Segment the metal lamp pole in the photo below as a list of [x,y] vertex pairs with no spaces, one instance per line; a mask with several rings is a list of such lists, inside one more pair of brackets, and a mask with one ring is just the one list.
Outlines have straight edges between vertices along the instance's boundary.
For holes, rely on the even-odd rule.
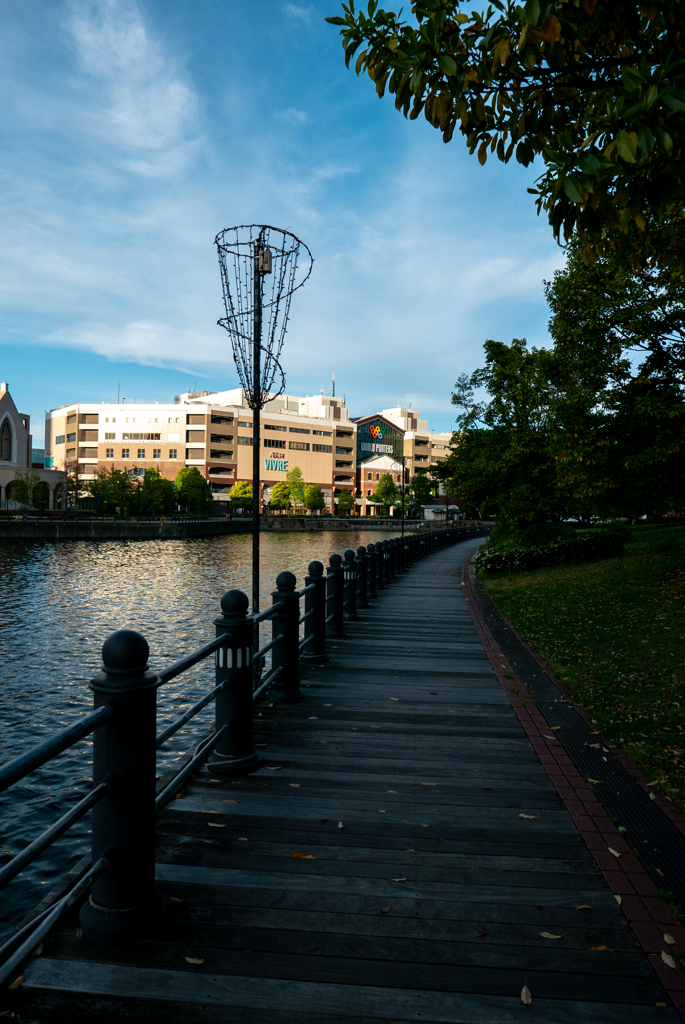
[[262,278],[264,271],[262,238],[261,234],[254,244],[254,323],[252,361],[253,365],[253,487],[252,560],[252,615],[258,614],[259,609],[260,555],[260,514],[261,510],[260,477],[260,466],[261,386],[261,345],[262,323]]

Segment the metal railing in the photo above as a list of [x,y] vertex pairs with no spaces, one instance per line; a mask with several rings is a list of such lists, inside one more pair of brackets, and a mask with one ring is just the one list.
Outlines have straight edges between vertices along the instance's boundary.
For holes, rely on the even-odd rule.
[[[328,661],[327,639],[346,637],[345,624],[358,618],[380,591],[417,561],[445,546],[489,532],[489,526],[463,527],[457,526],[394,538],[331,556],[325,574],[322,562],[312,561],[300,592],[293,572],[279,573],[271,607],[248,616],[248,597],[234,589],[221,598],[221,613],[214,621],[217,636],[194,652],[155,673],[148,668],[149,647],[143,635],[125,629],[112,634],[102,647],[103,668],[90,683],[96,708],[88,715],[0,767],[0,793],[84,738],[93,733],[93,790],[0,869],[1,889],[87,813],[92,812],[91,861],[64,896],[12,935],[0,950],[0,985],[8,981],[68,908],[90,893],[79,911],[84,937],[100,943],[140,935],[164,910],[165,902],[155,885],[155,818],[204,762],[216,776],[246,775],[260,767],[253,743],[253,706],[269,691],[271,701],[293,702],[304,699],[300,689],[300,665]],[[215,685],[206,695],[156,735],[157,693],[166,683],[214,655]],[[215,714],[214,728],[195,745],[171,779],[155,780],[156,751],[213,701]],[[258,624],[271,620],[272,639],[258,648]],[[267,653],[272,660],[265,679],[261,675]]]

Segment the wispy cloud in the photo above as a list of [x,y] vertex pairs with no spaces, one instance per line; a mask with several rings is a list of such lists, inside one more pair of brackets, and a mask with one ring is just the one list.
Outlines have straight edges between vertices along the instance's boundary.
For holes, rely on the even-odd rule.
[[289,2],[284,5],[283,9],[286,14],[291,17],[307,23],[310,22],[312,15],[312,11],[310,7],[305,7]]

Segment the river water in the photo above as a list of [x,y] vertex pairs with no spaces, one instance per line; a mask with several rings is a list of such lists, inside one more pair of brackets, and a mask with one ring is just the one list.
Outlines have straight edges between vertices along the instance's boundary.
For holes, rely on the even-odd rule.
[[[105,638],[119,628],[135,629],[146,637],[150,647],[150,669],[157,670],[213,638],[221,594],[234,587],[251,594],[251,536],[233,535],[223,537],[173,541],[28,543],[0,542],[0,763],[7,761],[92,710],[92,695],[87,682],[101,667],[100,652]],[[0,864],[5,864],[87,792],[91,781],[91,738],[78,744],[0,796]],[[326,564],[331,553],[397,535],[389,531],[339,532],[261,535],[261,607],[270,604],[277,574],[286,569],[295,573],[300,587],[309,562],[317,558]],[[0,935],[10,929],[89,848],[90,816],[85,817],[5,889],[0,900]],[[158,730],[202,697],[213,684],[213,658],[164,686],[159,693]],[[171,739],[158,754],[158,774],[190,746],[194,734],[204,732],[214,717],[212,704]]]

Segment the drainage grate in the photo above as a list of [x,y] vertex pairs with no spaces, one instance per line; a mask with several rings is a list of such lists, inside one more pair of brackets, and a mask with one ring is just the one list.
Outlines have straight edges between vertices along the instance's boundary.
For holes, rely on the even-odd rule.
[[587,745],[594,741],[583,718],[570,704],[567,697],[541,668],[508,626],[480,580],[473,574],[474,590],[479,607],[500,648],[528,690],[550,726],[561,726],[560,735],[565,749],[583,776],[600,780],[594,791],[605,809],[617,819],[619,825],[625,828],[625,838],[637,854],[659,889],[673,891],[681,907],[685,908],[685,836],[650,798],[611,753],[604,748],[594,749]]

